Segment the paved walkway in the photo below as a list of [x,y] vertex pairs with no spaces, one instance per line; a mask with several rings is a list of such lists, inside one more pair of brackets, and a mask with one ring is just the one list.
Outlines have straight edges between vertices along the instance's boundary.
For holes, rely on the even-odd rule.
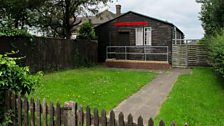
[[126,119],[127,119],[128,114],[132,113],[134,121],[137,122],[137,118],[141,115],[143,117],[144,123],[145,125],[150,117],[155,117],[159,111],[160,109],[161,104],[165,101],[168,95],[171,90],[173,85],[177,79],[178,76],[182,74],[190,74],[192,70],[188,69],[171,69],[173,70],[165,71],[163,72],[159,75],[147,85],[145,86],[139,91],[125,100],[121,103],[115,108],[114,109],[116,115],[117,115],[121,112],[125,113],[124,114]]

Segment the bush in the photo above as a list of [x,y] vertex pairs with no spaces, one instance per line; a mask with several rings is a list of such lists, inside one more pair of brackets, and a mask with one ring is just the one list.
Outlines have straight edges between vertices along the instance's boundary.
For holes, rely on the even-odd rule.
[[[4,95],[7,90],[10,90],[16,92],[14,93],[19,93],[22,95],[27,94],[25,93],[29,94],[37,85],[39,81],[41,74],[39,73],[35,75],[31,75],[29,72],[29,68],[27,67],[21,67],[16,64],[16,60],[22,59],[20,58],[13,58],[9,57],[10,53],[7,53],[9,54],[0,55],[0,106],[3,106],[4,102]],[[3,107],[0,107],[0,122],[2,119],[1,115],[3,115]],[[15,54],[15,52],[13,52],[10,54]]]
[[79,30],[79,33],[77,37],[79,39],[96,39],[95,31],[90,21],[85,21],[87,22],[84,22],[81,26]]
[[217,71],[223,78],[224,76],[224,30],[220,31],[222,32],[219,32],[213,36],[207,39],[208,46],[209,52],[209,56],[210,62],[216,72]]
[[28,33],[27,29],[21,29],[13,28],[5,27],[1,27],[0,30],[0,38],[1,36],[8,37],[30,37],[33,36],[29,33]]

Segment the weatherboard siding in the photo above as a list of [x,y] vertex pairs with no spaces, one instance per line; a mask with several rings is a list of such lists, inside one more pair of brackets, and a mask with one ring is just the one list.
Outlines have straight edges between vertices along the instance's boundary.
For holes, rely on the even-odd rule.
[[[117,22],[148,22],[147,26],[144,27],[151,27],[152,29],[152,46],[169,46],[169,62],[171,63],[172,43],[174,26],[168,23],[164,22],[134,13],[130,12],[128,13],[115,19],[96,27],[96,33],[98,37],[98,43],[99,47],[98,48],[98,54],[99,62],[104,62],[106,58],[106,46],[135,46],[135,39],[136,41],[135,34],[135,28],[139,27],[141,26],[127,26],[119,27],[115,26],[116,21]],[[123,31],[123,34],[128,33],[129,35],[128,42],[124,41],[121,39],[119,39],[119,32],[121,35]],[[182,35],[181,37],[184,35],[179,31],[177,31],[179,35]]]

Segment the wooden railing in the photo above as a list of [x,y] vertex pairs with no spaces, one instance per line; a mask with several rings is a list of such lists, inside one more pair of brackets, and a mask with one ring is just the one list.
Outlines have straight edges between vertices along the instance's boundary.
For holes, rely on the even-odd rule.
[[[99,112],[97,108],[96,107],[92,113],[89,106],[88,105],[84,111],[82,106],[78,107],[77,103],[68,102],[65,106],[60,106],[62,105],[58,102],[55,106],[51,101],[49,105],[47,103],[45,98],[41,104],[40,99],[37,99],[35,103],[33,96],[32,98],[31,96],[30,100],[25,96],[22,98],[19,94],[18,96],[13,93],[9,92],[8,92],[5,98],[6,98],[6,105],[5,103],[6,110],[12,110],[15,116],[12,120],[13,124],[11,125],[16,126],[62,126],[60,125],[67,126],[122,126],[143,126],[145,125],[150,126],[154,126],[154,122],[152,118],[148,119],[148,124],[143,124],[143,118],[140,116],[137,121],[138,122],[133,122],[133,117],[130,113],[125,121],[124,116],[122,112],[119,114],[117,119],[115,118],[115,114],[113,110],[111,110],[108,116],[106,112],[107,111],[103,110],[99,116]],[[159,126],[165,126],[165,124],[163,120],[159,121]],[[172,123],[171,126],[175,126],[175,123]],[[187,126],[187,124],[184,125]]]

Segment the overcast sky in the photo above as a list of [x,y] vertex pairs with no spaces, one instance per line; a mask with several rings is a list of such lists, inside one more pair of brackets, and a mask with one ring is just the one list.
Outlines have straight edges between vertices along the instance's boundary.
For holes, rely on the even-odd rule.
[[[200,4],[196,3],[195,0],[119,0],[119,4],[121,4],[122,8],[122,13],[124,13],[128,11],[132,11],[152,17],[156,18],[173,23],[175,25],[183,31],[185,35],[185,38],[194,39],[199,39],[203,37],[204,32],[201,26],[201,23],[198,18],[200,10]],[[112,3],[109,3],[109,10],[115,12],[115,8],[116,2]]]

